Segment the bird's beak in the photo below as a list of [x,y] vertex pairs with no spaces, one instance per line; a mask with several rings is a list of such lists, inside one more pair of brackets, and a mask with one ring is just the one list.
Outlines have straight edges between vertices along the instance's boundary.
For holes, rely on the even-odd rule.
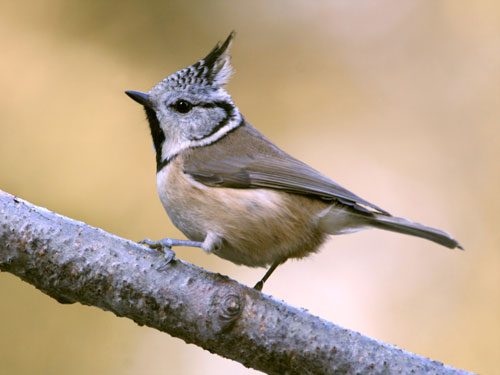
[[148,94],[136,91],[129,90],[124,92],[132,99],[138,103],[146,107],[151,107],[151,103],[149,99],[149,95]]

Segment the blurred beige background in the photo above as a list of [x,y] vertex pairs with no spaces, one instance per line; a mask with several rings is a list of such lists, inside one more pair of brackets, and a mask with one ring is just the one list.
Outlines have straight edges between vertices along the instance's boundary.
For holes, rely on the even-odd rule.
[[[278,145],[356,193],[395,214],[447,230],[460,240],[467,252],[451,251],[427,241],[380,231],[371,231],[330,239],[318,255],[282,266],[266,285],[265,292],[343,326],[447,364],[485,374],[497,372],[500,355],[500,201],[497,194],[500,190],[500,2],[491,0],[468,2],[423,0],[363,2],[341,1],[166,2],[38,0],[1,1],[0,6],[0,189],[57,212],[130,239],[183,237],[170,223],[156,195],[154,154],[143,111],[122,93],[127,89],[147,91],[164,77],[200,59],[233,29],[238,32],[232,51],[236,73],[228,88],[245,117]],[[10,274],[0,274],[0,373],[5,374],[207,374],[254,374],[253,370],[107,312],[79,305],[63,306]],[[220,272],[252,285],[265,270],[239,267],[195,249],[176,249],[179,257],[213,271]]]

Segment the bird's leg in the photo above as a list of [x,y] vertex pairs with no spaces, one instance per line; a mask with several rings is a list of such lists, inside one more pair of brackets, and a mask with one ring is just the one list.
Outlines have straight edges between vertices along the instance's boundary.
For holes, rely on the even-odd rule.
[[263,287],[265,282],[271,275],[278,266],[284,263],[287,259],[288,258],[284,258],[274,262],[271,266],[267,271],[260,281],[255,284],[254,289],[261,291]]
[[222,248],[223,244],[223,237],[220,235],[214,232],[209,231],[206,236],[201,246],[204,251],[209,254],[213,252],[216,252]]
[[202,247],[203,243],[202,242],[185,240],[180,240],[167,238],[157,241],[152,241],[148,239],[144,239],[138,243],[146,245],[152,248],[161,251],[165,257],[165,262],[157,269],[160,271],[164,270],[166,266],[170,263],[175,256],[175,252],[170,248],[173,246],[181,246]]

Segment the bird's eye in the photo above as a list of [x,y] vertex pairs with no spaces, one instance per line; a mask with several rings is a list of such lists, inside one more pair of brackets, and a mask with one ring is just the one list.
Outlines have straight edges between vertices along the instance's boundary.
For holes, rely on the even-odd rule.
[[180,113],[184,114],[188,112],[192,109],[192,104],[189,102],[185,100],[181,99],[179,99],[174,105],[175,110]]

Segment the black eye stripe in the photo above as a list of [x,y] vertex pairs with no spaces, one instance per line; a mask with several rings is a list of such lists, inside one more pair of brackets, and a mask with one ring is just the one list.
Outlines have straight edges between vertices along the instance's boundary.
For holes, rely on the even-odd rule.
[[[230,111],[233,107],[233,105],[227,102],[221,101],[217,101],[215,102],[207,102],[191,103],[192,107],[193,107],[212,108],[219,107],[227,111]],[[174,108],[176,107],[177,102],[171,104],[169,104],[169,107]]]
[[225,112],[229,114],[230,113],[234,110],[234,105],[230,103],[223,101],[218,101],[214,102],[202,102],[195,105],[200,106],[204,108],[213,108],[217,107],[222,108]]
[[206,102],[201,102],[203,103],[199,103],[195,105],[198,106],[205,108],[211,108],[220,107],[220,106],[213,102],[212,103]]

